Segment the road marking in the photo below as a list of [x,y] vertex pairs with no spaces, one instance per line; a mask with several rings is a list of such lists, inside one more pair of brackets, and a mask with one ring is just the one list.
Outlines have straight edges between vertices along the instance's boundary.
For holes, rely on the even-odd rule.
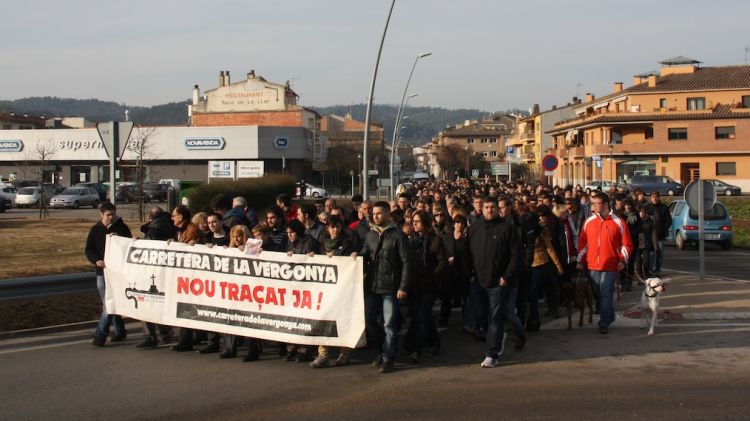
[[10,350],[0,351],[0,355],[12,354],[15,353],[31,351],[49,349],[67,346],[72,345],[82,344],[91,342],[90,338],[85,340],[81,340],[61,343],[44,345],[38,346],[24,347]]
[[[727,277],[723,276],[711,275],[706,274],[705,277],[710,278],[722,280],[726,280],[743,283],[750,283],[750,280],[745,280],[734,278]],[[695,276],[699,276],[697,273],[693,272],[677,270],[672,268],[662,267],[667,271]]]

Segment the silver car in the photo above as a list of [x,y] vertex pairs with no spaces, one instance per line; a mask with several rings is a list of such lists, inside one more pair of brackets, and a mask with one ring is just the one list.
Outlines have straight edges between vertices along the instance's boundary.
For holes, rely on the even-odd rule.
[[99,194],[94,189],[86,187],[72,187],[66,189],[62,192],[51,199],[50,204],[51,207],[67,207],[78,208],[82,206],[92,206],[93,208],[97,208],[99,204]]

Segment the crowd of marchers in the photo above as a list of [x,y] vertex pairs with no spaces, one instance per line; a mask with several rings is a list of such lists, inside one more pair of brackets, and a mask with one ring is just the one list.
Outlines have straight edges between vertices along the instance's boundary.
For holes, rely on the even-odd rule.
[[[518,351],[524,348],[529,334],[540,330],[543,320],[559,318],[565,290],[578,281],[591,284],[599,317],[598,332],[606,335],[615,318],[614,297],[618,290],[630,291],[634,284],[661,271],[664,242],[672,219],[657,192],[647,197],[640,191],[585,192],[580,186],[557,187],[468,180],[433,180],[417,183],[410,191],[399,191],[395,201],[368,201],[354,194],[350,207],[340,207],[333,198],[299,205],[288,195],[280,194],[272,207],[259,214],[245,198],[220,195],[213,198],[206,212],[192,214],[186,206],[177,206],[170,214],[157,207],[150,209],[149,221],[140,227],[142,238],[243,249],[248,239],[262,240],[262,250],[296,254],[363,257],[364,261],[364,294],[367,345],[379,351],[373,363],[382,373],[393,371],[399,347],[401,325],[409,324],[401,345],[413,364],[440,352],[441,342],[438,327],[448,327],[450,318],[460,314],[462,321],[451,324],[486,344],[482,367],[495,367],[509,337]],[[171,350],[218,354],[219,358],[236,358],[239,347],[248,348],[243,361],[258,361],[265,347],[278,347],[278,355],[288,361],[307,362],[315,368],[347,364],[354,350],[300,345],[268,343],[259,339],[144,323],[144,337],[136,348],[152,348],[176,341]],[[99,292],[104,302],[104,251],[107,235],[133,236],[110,202],[100,206],[101,220],[91,228],[86,245],[86,256],[96,267]],[[103,311],[91,344],[98,346],[125,340],[127,334],[121,317]]]

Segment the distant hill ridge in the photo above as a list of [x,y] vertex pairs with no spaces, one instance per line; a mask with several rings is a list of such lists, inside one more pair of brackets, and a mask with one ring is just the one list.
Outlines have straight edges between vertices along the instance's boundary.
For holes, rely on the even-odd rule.
[[[0,100],[0,112],[11,112],[38,116],[43,115],[47,117],[80,116],[95,121],[123,120],[128,109],[130,119],[138,124],[151,125],[187,125],[187,100],[152,106],[153,107],[134,106],[95,99],[81,99],[50,97],[30,97],[14,100]],[[453,110],[437,107],[416,107],[409,106],[404,114],[409,117],[403,124],[402,136],[405,141],[426,141],[447,126],[462,123],[466,120],[478,119],[490,113],[475,109],[457,109]],[[372,111],[372,120],[382,122],[386,138],[391,140],[398,106],[389,104],[374,104]],[[344,116],[350,112],[356,120],[365,121],[366,104],[336,105],[323,107],[309,106],[322,115],[333,114]],[[522,112],[515,108],[506,112]]]

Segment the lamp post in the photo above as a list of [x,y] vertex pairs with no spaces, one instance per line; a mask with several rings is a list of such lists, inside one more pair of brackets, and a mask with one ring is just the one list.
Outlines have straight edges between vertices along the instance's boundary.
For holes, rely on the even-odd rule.
[[362,166],[361,162],[362,156],[361,154],[357,154],[358,163],[357,161],[358,166],[359,178],[360,183],[359,188],[361,194],[363,192],[363,188],[362,181],[363,180],[362,175]]
[[395,4],[395,0],[392,0],[382,35],[373,72],[368,99],[367,109],[366,110],[364,134],[363,147],[363,167],[361,176],[364,181],[362,190],[363,200],[368,200],[367,177],[368,150],[369,142],[369,133],[371,113],[374,91],[380,59],[384,42],[392,12]]
[[[418,54],[415,59],[408,78],[403,92],[401,102],[397,111],[396,121],[395,124],[392,142],[392,149],[390,171],[390,180],[392,196],[395,191],[393,187],[394,180],[393,173],[393,147],[395,147],[397,132],[401,124],[403,114],[405,100],[407,100],[406,96],[414,71],[419,60],[426,57],[430,56],[432,52],[423,52],[425,53]],[[411,94],[409,98],[417,95],[415,94]]]
[[403,140],[400,136],[400,131],[406,127],[400,124],[409,116],[404,116],[405,111],[409,101],[408,100],[419,95],[415,93],[408,96],[403,104],[403,108],[399,109],[400,119],[397,115],[397,121],[394,130],[391,152],[390,163],[390,191],[392,200],[395,200],[395,190],[394,186],[395,182],[394,173],[394,168],[395,152],[398,148],[401,141]]

